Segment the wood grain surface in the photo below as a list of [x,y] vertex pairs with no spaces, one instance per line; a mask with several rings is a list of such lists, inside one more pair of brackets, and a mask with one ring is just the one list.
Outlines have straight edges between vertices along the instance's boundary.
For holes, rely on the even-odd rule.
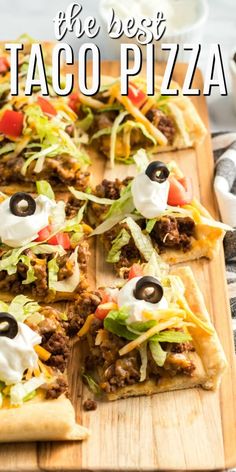
[[[143,471],[170,470],[222,470],[236,466],[236,374],[230,313],[226,283],[223,250],[213,262],[202,261],[191,263],[192,268],[205,297],[206,303],[225,350],[229,365],[228,369],[223,378],[222,385],[219,392],[208,392],[201,389],[197,389],[159,394],[152,397],[123,400],[111,403],[100,402],[96,411],[84,412],[81,406],[85,399],[91,396],[86,387],[82,385],[79,377],[80,351],[78,343],[74,348],[72,360],[71,389],[73,401],[76,408],[78,421],[91,429],[91,437],[83,443],[53,443],[0,445],[0,471],[8,472],[13,471]],[[203,144],[195,149],[163,154],[163,160],[175,159],[186,173],[192,176],[196,195],[213,215],[217,216],[216,206],[212,190],[213,162],[210,136],[209,134]],[[106,283],[114,282],[114,275],[104,260],[103,248],[98,244],[93,248],[89,271],[92,284],[102,285]],[[114,170],[110,170],[102,157],[94,153],[93,158],[92,178],[94,182],[99,182],[104,175],[111,177],[132,175],[132,168],[118,164]],[[204,121],[208,127],[208,113],[204,97],[200,96],[192,99]],[[119,76],[119,63],[105,62],[102,66],[102,72],[107,75]],[[174,79],[182,84],[187,68],[183,63],[175,66]],[[194,87],[202,88],[201,72],[196,71]],[[163,72],[163,66],[157,65],[157,73]]]

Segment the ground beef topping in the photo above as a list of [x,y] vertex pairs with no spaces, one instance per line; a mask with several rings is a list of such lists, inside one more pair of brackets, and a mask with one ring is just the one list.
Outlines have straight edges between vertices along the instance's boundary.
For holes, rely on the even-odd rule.
[[147,113],[146,117],[151,121],[153,125],[157,128],[165,135],[168,140],[168,143],[171,144],[173,143],[176,132],[176,129],[174,121],[171,117],[166,115],[161,111],[157,109],[153,108],[151,108]]
[[188,250],[191,246],[191,238],[194,234],[195,224],[193,220],[189,217],[180,218],[176,218],[167,216],[163,216],[156,222],[151,234],[152,239],[157,243],[160,248],[172,248],[177,249]]
[[64,323],[67,335],[71,337],[77,334],[80,329],[83,325],[86,319],[89,314],[94,313],[97,307],[101,302],[101,297],[99,292],[82,291],[77,297],[75,301],[69,306],[67,318],[69,319]]
[[[30,257],[31,264],[34,270],[35,280],[30,285],[21,283],[26,279],[28,268],[24,263],[20,262],[17,265],[17,273],[9,276],[6,271],[0,271],[0,290],[5,291],[10,291],[14,294],[24,293],[30,289],[32,290],[32,295],[36,297],[39,300],[45,300],[49,296],[48,277],[48,262],[53,256],[50,254],[34,254],[31,249],[26,249],[22,254]],[[78,260],[81,272],[81,279],[78,285],[77,292],[84,289],[87,285],[84,275],[86,271],[89,254],[89,247],[87,241],[83,240],[79,245],[78,252]],[[72,250],[70,250],[63,256],[58,256],[57,261],[59,268],[58,279],[62,280],[69,277],[73,274],[73,266],[69,260]],[[0,257],[2,257],[4,253],[2,250]]]
[[44,389],[46,399],[55,399],[59,397],[60,395],[69,393],[68,392],[68,385],[66,380],[63,376],[59,376],[61,377],[58,377],[52,382],[45,384],[43,384],[40,388]]
[[[139,382],[141,361],[139,351],[136,349],[121,357],[118,351],[128,342],[124,339],[119,337],[114,334],[103,329],[103,322],[95,318],[91,325],[88,337],[89,349],[90,354],[86,359],[85,367],[89,371],[97,371],[98,365],[100,378],[99,386],[105,393],[114,392],[119,388]],[[155,362],[152,356],[151,352],[148,347],[148,355],[147,378],[153,378],[157,381],[163,377],[171,377],[179,374],[191,376],[195,369],[194,363],[189,357],[188,353],[195,350],[191,343],[173,344],[166,345],[167,355],[166,360],[163,367],[159,367]],[[99,346],[96,339],[98,335],[99,339]],[[164,342],[162,346],[164,349]]]
[[34,171],[35,163],[33,163],[28,168],[26,176],[23,176],[21,172],[25,160],[23,156],[12,157],[8,158],[8,156],[2,157],[0,161],[0,185],[6,185],[13,182],[34,182],[38,180],[47,180],[53,185],[60,185],[64,187],[66,185],[74,185],[78,190],[85,191],[85,190],[89,184],[89,172],[85,171],[81,171],[75,159],[68,155],[61,155],[54,158],[46,158],[43,169],[38,175]]
[[84,401],[83,406],[84,410],[87,411],[92,411],[97,409],[97,405],[96,401],[95,401],[91,399],[88,399]]

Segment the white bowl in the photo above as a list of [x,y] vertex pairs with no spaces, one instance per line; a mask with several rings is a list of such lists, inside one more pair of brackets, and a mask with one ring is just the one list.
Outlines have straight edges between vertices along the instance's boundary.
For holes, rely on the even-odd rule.
[[[181,45],[184,44],[200,44],[201,42],[204,25],[207,19],[209,11],[208,0],[170,0],[174,8],[178,8],[178,18],[182,17],[182,24],[180,28],[170,33],[166,32],[162,39],[154,42],[156,47],[156,60],[165,62],[168,58],[170,52],[161,50],[161,44],[173,43],[180,44],[177,61],[183,61],[189,57],[189,51],[184,51]],[[137,43],[141,48],[145,59],[146,47],[139,44],[135,38],[128,38],[124,35],[116,39],[110,39],[109,42],[111,44],[113,56],[115,58],[119,58],[120,52],[120,44],[125,43]],[[107,28],[107,23],[110,13],[104,4],[107,0],[100,0],[99,7],[99,12],[103,22],[103,26],[106,31]],[[188,8],[190,13],[194,6],[195,10],[195,19],[191,18],[189,22],[186,14],[186,22],[183,20]],[[115,4],[117,0],[113,0],[113,7],[115,11]],[[158,10],[158,0],[157,1],[157,10],[152,14],[155,14]],[[167,22],[167,28],[168,26],[168,20]],[[139,0],[136,1],[137,4]]]

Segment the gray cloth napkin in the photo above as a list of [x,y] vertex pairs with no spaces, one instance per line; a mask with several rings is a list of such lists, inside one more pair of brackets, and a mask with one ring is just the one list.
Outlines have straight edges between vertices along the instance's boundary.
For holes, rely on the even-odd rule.
[[[236,133],[214,133],[212,136],[212,140],[215,164],[215,173],[214,186],[222,221],[227,224],[228,224],[236,229]],[[236,231],[232,232],[227,232],[224,241],[226,268],[226,272],[231,309],[234,335],[235,346],[236,348]]]

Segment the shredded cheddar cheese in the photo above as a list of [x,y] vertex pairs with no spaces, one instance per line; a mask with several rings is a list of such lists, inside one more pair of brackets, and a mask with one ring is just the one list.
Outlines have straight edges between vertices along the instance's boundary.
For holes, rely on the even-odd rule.
[[94,318],[94,314],[92,314],[88,316],[84,324],[80,330],[79,329],[78,336],[80,337],[84,336],[89,330],[91,324]]
[[34,347],[35,351],[38,355],[41,360],[46,361],[50,358],[51,354],[51,353],[46,350],[46,349],[39,345],[37,345]]
[[151,328],[134,340],[127,344],[119,350],[119,355],[122,356],[139,347],[140,345],[159,332],[171,327],[175,327],[178,325],[179,319],[173,317],[171,320],[157,324]]

